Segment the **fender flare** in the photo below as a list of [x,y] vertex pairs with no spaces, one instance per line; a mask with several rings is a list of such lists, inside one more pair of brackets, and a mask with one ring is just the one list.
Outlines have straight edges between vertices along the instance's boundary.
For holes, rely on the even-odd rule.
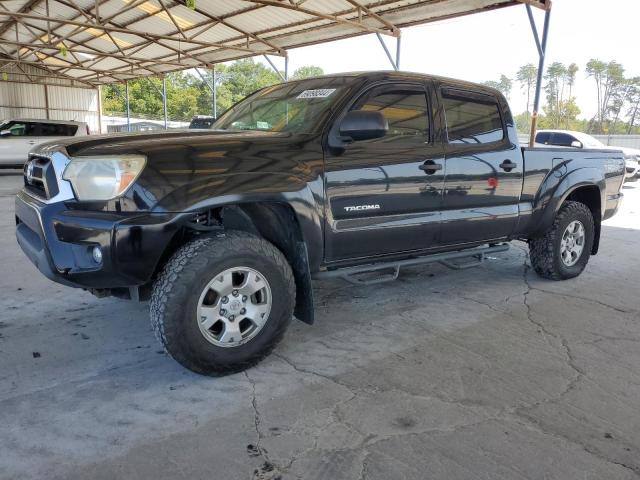
[[536,197],[533,210],[534,214],[532,224],[536,226],[532,233],[533,236],[539,235],[546,231],[553,223],[558,212],[566,200],[575,192],[581,188],[588,187],[597,187],[599,191],[600,201],[599,218],[594,214],[594,222],[596,226],[596,237],[594,241],[594,249],[597,250],[602,212],[602,207],[606,201],[606,184],[601,171],[592,167],[573,170],[563,176],[559,177],[551,173],[543,183]]

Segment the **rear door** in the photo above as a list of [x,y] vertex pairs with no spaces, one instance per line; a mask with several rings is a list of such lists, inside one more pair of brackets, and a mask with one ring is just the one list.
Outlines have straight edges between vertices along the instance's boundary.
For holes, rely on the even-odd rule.
[[506,105],[500,106],[500,98],[480,90],[464,89],[443,85],[439,90],[446,128],[444,142],[446,171],[442,218],[442,244],[459,244],[505,238],[512,233],[518,220],[518,207],[522,186],[523,161],[519,145],[509,138],[507,126],[513,125],[513,118],[502,118],[509,113]]
[[[434,142],[434,131],[431,119],[433,115],[431,93],[423,83],[393,82],[369,87],[356,96],[357,100],[345,110],[374,110],[382,112],[389,124],[389,130],[385,137],[348,143],[339,148],[329,148],[325,157],[325,186],[327,198],[325,234],[325,251],[327,262],[427,248],[435,245],[439,242],[440,214],[444,176],[442,144]],[[339,134],[339,119],[331,130],[330,136]]]

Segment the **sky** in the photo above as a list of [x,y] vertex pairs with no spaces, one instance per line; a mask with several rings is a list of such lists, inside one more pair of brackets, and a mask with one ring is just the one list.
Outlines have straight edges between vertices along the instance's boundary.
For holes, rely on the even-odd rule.
[[[402,29],[401,70],[433,74],[479,82],[498,79],[502,73],[513,79],[519,67],[527,63],[538,64],[538,56],[524,5]],[[617,61],[625,67],[627,76],[640,76],[640,0],[554,0],[550,21],[546,65],[556,61],[568,64],[574,62],[580,67],[574,91],[581,113],[578,118],[592,118],[596,109],[594,79],[586,78],[585,65],[592,58]],[[375,34],[289,50],[289,71],[310,64],[320,66],[327,73],[367,70],[384,70],[392,68]],[[526,109],[526,93],[514,82],[510,102],[513,111],[518,114]],[[540,34],[542,34],[543,12],[533,8]],[[386,40],[390,50],[395,53],[395,40],[389,36]],[[284,69],[282,59],[274,57],[274,62],[279,68]]]

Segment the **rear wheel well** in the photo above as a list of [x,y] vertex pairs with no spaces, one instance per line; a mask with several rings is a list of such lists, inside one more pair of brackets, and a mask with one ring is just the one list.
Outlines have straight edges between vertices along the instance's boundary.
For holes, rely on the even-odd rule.
[[582,203],[588,207],[592,214],[594,222],[594,239],[591,254],[595,254],[598,252],[601,226],[601,220],[602,216],[601,211],[601,193],[599,187],[595,185],[588,185],[586,186],[578,187],[569,194],[565,201],[574,201]]

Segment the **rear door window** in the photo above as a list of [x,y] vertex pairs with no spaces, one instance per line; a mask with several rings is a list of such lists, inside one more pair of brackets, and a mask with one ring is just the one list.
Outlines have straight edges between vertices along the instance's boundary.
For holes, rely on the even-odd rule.
[[493,96],[451,89],[442,89],[442,97],[446,120],[448,143],[453,144],[482,144],[496,142],[503,140],[504,136],[503,124],[498,103]]
[[38,136],[73,136],[77,133],[78,126],[76,125],[58,124],[52,123],[34,123],[33,126],[34,129],[39,130]]
[[550,144],[557,146],[570,147],[572,143],[575,139],[574,137],[568,134],[564,133],[553,133],[551,137]]

